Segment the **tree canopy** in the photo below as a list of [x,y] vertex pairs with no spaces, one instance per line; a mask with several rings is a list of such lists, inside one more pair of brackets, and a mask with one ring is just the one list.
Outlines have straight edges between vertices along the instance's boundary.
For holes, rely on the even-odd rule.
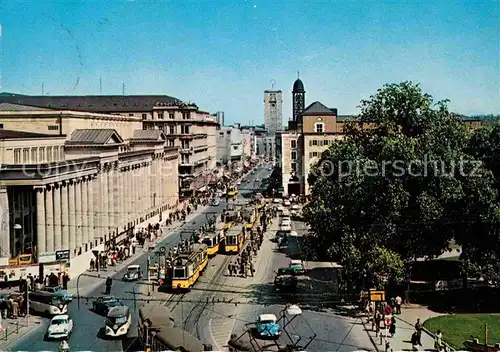
[[[337,141],[324,152],[312,169],[308,182],[313,185],[311,201],[305,208],[304,215],[311,228],[310,246],[316,257],[323,260],[337,260],[355,270],[382,271],[396,281],[402,276],[400,262],[409,262],[418,258],[438,256],[447,250],[452,239],[462,247],[462,258],[481,270],[498,266],[500,258],[500,207],[499,202],[500,158],[500,126],[497,122],[471,132],[458,116],[449,111],[446,101],[434,101],[430,95],[423,93],[419,85],[408,82],[384,85],[369,99],[361,101],[361,111],[358,117],[345,125],[345,139]],[[393,267],[387,266],[392,261]]]

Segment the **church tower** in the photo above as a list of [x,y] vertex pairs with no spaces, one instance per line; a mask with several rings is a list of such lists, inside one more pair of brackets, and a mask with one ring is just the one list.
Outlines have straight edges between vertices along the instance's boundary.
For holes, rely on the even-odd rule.
[[292,95],[292,109],[293,113],[292,118],[294,125],[298,127],[302,125],[301,114],[305,107],[305,92],[303,83],[298,76],[293,86]]

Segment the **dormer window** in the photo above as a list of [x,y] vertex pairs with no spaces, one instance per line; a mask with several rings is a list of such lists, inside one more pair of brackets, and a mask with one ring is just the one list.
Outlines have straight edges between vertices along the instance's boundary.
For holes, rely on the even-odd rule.
[[318,122],[314,124],[314,131],[317,133],[324,133],[325,131],[324,127],[324,123],[320,122]]

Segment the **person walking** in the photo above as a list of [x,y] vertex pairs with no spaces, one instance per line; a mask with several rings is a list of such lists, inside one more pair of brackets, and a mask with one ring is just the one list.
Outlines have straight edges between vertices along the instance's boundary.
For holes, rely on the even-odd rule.
[[108,295],[111,293],[112,281],[111,277],[108,277],[105,284],[106,288],[105,294]]
[[421,339],[422,329],[422,325],[419,318],[417,318],[417,321],[415,325],[416,339],[417,337],[416,341],[419,346],[422,346]]
[[401,312],[402,298],[398,295],[395,299],[395,314],[399,314],[400,316]]

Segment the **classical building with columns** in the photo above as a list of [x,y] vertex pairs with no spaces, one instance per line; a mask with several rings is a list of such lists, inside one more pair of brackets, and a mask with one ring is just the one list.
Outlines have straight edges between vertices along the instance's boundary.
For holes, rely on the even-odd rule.
[[[74,275],[86,269],[94,251],[104,250],[106,245],[120,242],[132,233],[135,225],[146,222],[156,223],[178,207],[178,147],[168,145],[165,134],[159,130],[135,130],[128,140],[124,140],[114,128],[101,129],[77,129],[68,135],[49,135],[0,129],[0,151],[2,166],[0,170],[0,209],[1,217],[0,266],[7,266],[9,259],[23,253],[33,253],[39,263],[51,263],[56,261],[56,252],[70,250],[70,273]],[[49,149],[52,156],[47,156]]]

